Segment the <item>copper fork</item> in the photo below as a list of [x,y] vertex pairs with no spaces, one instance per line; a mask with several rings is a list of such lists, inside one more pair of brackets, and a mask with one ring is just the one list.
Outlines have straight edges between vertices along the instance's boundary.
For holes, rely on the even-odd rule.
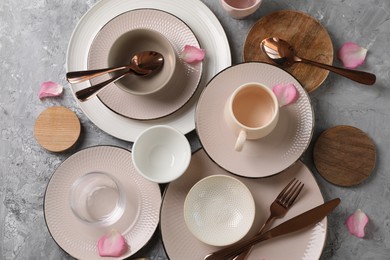
[[[258,232],[260,235],[264,230],[270,226],[270,225],[275,219],[284,217],[289,209],[292,205],[300,193],[304,185],[304,184],[295,178],[279,193],[279,194],[270,207],[270,216],[263,225]],[[248,248],[250,249],[244,251],[232,259],[236,260],[244,260],[248,257],[250,253],[252,248]]]

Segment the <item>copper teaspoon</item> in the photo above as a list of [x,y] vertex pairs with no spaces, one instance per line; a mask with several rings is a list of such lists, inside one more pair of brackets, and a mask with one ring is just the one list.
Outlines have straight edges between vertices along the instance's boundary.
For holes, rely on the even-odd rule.
[[294,63],[301,62],[313,65],[333,72],[348,78],[354,81],[364,84],[369,85],[373,85],[376,80],[376,76],[373,74],[365,72],[347,69],[332,66],[305,59],[300,57],[296,56],[295,51],[291,45],[287,42],[279,38],[274,37],[270,37],[263,40],[260,44],[262,51],[274,62],[278,65],[284,67],[288,67],[294,64]]
[[66,75],[67,80],[72,84],[82,82],[100,76],[104,74],[122,70],[129,70],[133,71],[137,75],[146,75],[159,68],[163,65],[164,61],[163,57],[160,53],[153,51],[144,51],[134,55],[131,60],[130,64],[114,68],[109,68],[93,70],[79,71],[68,72]]

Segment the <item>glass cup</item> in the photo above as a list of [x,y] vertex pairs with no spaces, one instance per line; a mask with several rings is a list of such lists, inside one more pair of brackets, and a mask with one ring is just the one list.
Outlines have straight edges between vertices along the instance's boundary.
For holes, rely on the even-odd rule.
[[101,172],[91,172],[80,177],[72,184],[70,195],[70,206],[75,216],[85,223],[96,226],[109,226],[120,220],[125,208],[125,196],[124,191],[120,184],[112,175]]

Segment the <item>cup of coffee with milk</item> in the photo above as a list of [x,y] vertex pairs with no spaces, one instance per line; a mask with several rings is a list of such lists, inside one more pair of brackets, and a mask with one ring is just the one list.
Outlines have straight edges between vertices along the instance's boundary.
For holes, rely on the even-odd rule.
[[263,138],[272,132],[277,124],[279,117],[279,106],[277,98],[273,92],[272,89],[263,84],[256,82],[250,82],[242,85],[237,88],[228,99],[225,107],[224,116],[226,121],[230,128],[237,136],[237,138],[234,149],[237,151],[241,151],[246,141],[250,140]]

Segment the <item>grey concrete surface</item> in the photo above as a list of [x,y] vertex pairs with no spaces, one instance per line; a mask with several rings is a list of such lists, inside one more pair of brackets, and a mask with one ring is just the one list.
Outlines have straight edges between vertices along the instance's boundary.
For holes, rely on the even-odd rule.
[[[60,249],[51,237],[45,224],[43,213],[43,198],[46,186],[55,168],[72,153],[89,146],[110,144],[130,149],[133,144],[116,139],[97,128],[82,112],[74,100],[65,78],[66,51],[71,33],[79,19],[96,1],[92,0],[0,0],[0,194],[0,259],[73,259]],[[260,9],[246,20],[233,20],[223,11],[217,0],[202,0],[215,13],[225,30],[231,45],[233,63],[240,63],[244,39],[253,23],[273,10],[290,9],[305,11],[317,19],[328,29],[336,51],[345,41],[353,41],[368,49],[367,61],[360,69],[377,74],[377,84],[372,87],[363,86],[331,73],[320,88],[310,95],[316,114],[314,141],[324,129],[343,124],[355,126],[366,132],[376,144],[378,157],[376,169],[370,178],[360,185],[348,188],[338,187],[327,182],[316,172],[312,162],[312,145],[302,158],[312,170],[326,199],[341,197],[342,203],[329,218],[329,233],[321,259],[390,259],[390,109],[390,50],[390,0],[264,0]],[[77,113],[82,125],[82,138],[72,150],[59,154],[47,152],[39,146],[33,136],[34,119],[45,109],[56,105],[68,107]],[[370,219],[365,238],[360,239],[350,235],[345,226],[346,217],[359,208],[366,212]],[[37,95],[41,82],[49,80],[57,82],[65,86],[64,94],[58,98],[39,100]],[[167,259],[157,230],[151,242],[136,255],[155,259]],[[200,146],[196,135],[193,131],[188,136],[194,150]],[[334,64],[341,66],[340,62],[335,59]]]

